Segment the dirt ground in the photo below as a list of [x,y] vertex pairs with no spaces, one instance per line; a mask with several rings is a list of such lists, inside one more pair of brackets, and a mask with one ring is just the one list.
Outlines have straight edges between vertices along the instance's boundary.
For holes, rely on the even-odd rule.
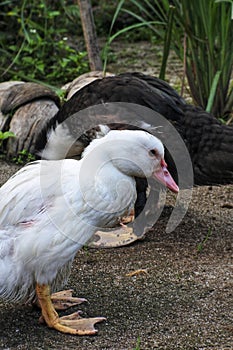
[[[96,336],[83,337],[64,335],[37,323],[41,312],[36,308],[0,302],[0,350],[58,349],[95,350],[150,350],[154,349],[167,350],[183,349],[188,350],[220,350],[233,349],[233,185],[219,187],[203,187],[195,188],[189,209],[181,224],[169,235],[164,231],[172,209],[174,197],[168,196],[167,205],[155,227],[146,235],[145,239],[126,247],[105,250],[85,249],[79,252],[74,264],[67,288],[73,288],[76,296],[88,298],[88,302],[79,306],[85,317],[98,316],[105,316],[107,321],[96,325],[99,331]],[[17,166],[0,161],[0,184],[4,183],[10,175],[16,171]],[[145,71],[144,66],[152,66],[154,58],[149,56],[142,56],[143,65],[130,70]],[[146,272],[130,277],[126,274],[142,268]],[[75,308],[68,313],[78,310]]]

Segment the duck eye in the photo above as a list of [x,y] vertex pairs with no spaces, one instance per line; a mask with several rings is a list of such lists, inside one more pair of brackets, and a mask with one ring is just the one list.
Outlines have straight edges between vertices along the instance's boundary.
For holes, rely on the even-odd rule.
[[156,150],[153,149],[149,151],[149,155],[153,157],[157,156],[157,154]]

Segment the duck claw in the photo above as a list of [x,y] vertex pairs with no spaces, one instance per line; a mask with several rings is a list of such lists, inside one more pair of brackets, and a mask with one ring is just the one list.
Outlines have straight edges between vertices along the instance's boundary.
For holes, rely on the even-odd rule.
[[80,312],[79,311],[74,313],[67,316],[60,317],[59,320],[59,324],[74,330],[80,335],[87,335],[96,334],[98,331],[94,328],[95,324],[106,320],[106,318],[102,317],[87,318],[83,318],[80,316]]
[[73,292],[72,288],[68,290],[60,291],[52,294],[51,297],[51,299],[55,309],[58,310],[65,310],[73,306],[75,306],[87,301],[85,298],[81,298],[75,297],[72,296]]

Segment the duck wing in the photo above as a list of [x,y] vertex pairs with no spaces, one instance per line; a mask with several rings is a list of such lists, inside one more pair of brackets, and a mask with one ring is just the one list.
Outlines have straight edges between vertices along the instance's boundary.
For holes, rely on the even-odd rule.
[[[46,212],[47,208],[52,208],[57,202],[59,198],[64,197],[64,192],[68,196],[78,196],[78,187],[76,190],[73,186],[78,169],[78,162],[74,160],[64,160],[60,161],[37,161],[30,163],[21,169],[8,180],[0,189],[0,205],[1,209],[0,220],[0,228],[11,225],[26,224],[31,222]],[[82,198],[77,198],[77,202],[81,209],[82,203]]]

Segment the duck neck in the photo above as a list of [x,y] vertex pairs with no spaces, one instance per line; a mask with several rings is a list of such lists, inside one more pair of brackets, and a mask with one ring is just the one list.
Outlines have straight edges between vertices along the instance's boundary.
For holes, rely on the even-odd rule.
[[82,191],[84,195],[85,202],[92,207],[92,212],[98,212],[97,218],[103,218],[103,217],[112,222],[119,217],[126,215],[133,206],[136,200],[136,188],[135,179],[123,173],[113,166],[110,160],[107,162],[101,162],[100,165],[90,169],[85,172],[87,175],[84,182],[85,186]]

